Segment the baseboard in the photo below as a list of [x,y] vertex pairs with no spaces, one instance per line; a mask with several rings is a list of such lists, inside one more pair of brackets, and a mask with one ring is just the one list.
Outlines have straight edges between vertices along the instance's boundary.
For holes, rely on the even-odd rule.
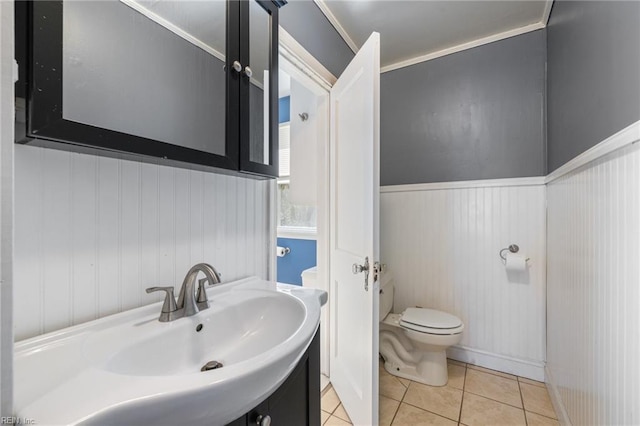
[[563,426],[571,426],[572,424],[569,417],[561,398],[554,380],[552,375],[548,367],[545,367],[546,385],[559,422]]
[[510,357],[480,350],[461,346],[452,346],[447,351],[448,358],[467,363],[523,377],[542,382],[545,382],[545,367],[543,362],[538,362]]

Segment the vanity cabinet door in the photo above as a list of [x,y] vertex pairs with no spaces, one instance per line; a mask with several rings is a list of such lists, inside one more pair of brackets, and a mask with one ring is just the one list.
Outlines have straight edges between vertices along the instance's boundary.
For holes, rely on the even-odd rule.
[[308,351],[283,385],[268,399],[269,413],[274,425],[299,425],[320,426],[320,386],[319,355],[319,334],[317,334]]
[[268,398],[247,414],[226,425],[228,426],[261,425],[271,424],[277,426],[320,426],[321,417],[320,396],[320,333],[318,329],[309,347],[285,382]]
[[248,425],[247,420],[247,415],[245,415],[241,417],[232,422],[227,424],[226,426],[246,426]]

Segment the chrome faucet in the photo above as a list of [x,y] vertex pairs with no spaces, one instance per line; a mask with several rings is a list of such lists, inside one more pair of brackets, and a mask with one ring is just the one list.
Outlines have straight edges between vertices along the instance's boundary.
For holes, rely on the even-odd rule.
[[[209,281],[210,285],[221,283],[220,275],[213,266],[205,263],[200,263],[193,266],[187,273],[181,287],[177,302],[177,310],[184,309],[184,316],[191,316],[202,310],[207,309],[209,305],[206,294],[205,287],[206,281]],[[197,294],[195,288],[195,281],[199,272],[203,272],[206,278],[199,280]]]
[[[209,304],[206,293],[206,285],[207,281],[212,285],[221,283],[220,273],[211,265],[204,263],[200,263],[193,266],[187,273],[181,287],[177,303],[174,297],[174,291],[173,287],[151,287],[146,289],[147,293],[158,291],[166,291],[165,299],[159,319],[160,322],[169,322],[182,317],[186,317],[194,315],[200,311],[208,308]],[[198,280],[198,287],[196,292],[195,284],[196,278],[199,272],[204,272],[205,278]]]

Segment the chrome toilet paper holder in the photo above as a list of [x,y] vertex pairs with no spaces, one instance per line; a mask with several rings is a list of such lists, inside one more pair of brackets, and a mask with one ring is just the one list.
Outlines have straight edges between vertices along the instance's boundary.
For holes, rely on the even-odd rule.
[[[501,249],[499,253],[499,255],[503,262],[504,263],[506,264],[506,255],[503,255],[503,252],[508,251],[515,254],[519,252],[519,246],[515,244],[511,244],[506,248]],[[531,259],[526,257],[525,261],[529,261]]]
[[285,247],[277,246],[276,253],[278,258],[279,257],[283,257],[290,253],[291,253],[291,249],[289,247]]

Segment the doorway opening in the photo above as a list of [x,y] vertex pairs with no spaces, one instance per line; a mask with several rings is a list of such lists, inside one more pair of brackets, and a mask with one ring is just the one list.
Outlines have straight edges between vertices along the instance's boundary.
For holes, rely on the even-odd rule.
[[[273,247],[277,247],[274,263],[275,279],[279,282],[321,289],[329,292],[329,257],[328,253],[329,227],[329,166],[328,162],[329,136],[329,90],[336,79],[285,32],[280,28],[279,85],[279,176],[272,188],[272,227],[275,231]],[[321,390],[329,385],[329,303],[322,308],[320,333],[321,357]]]

